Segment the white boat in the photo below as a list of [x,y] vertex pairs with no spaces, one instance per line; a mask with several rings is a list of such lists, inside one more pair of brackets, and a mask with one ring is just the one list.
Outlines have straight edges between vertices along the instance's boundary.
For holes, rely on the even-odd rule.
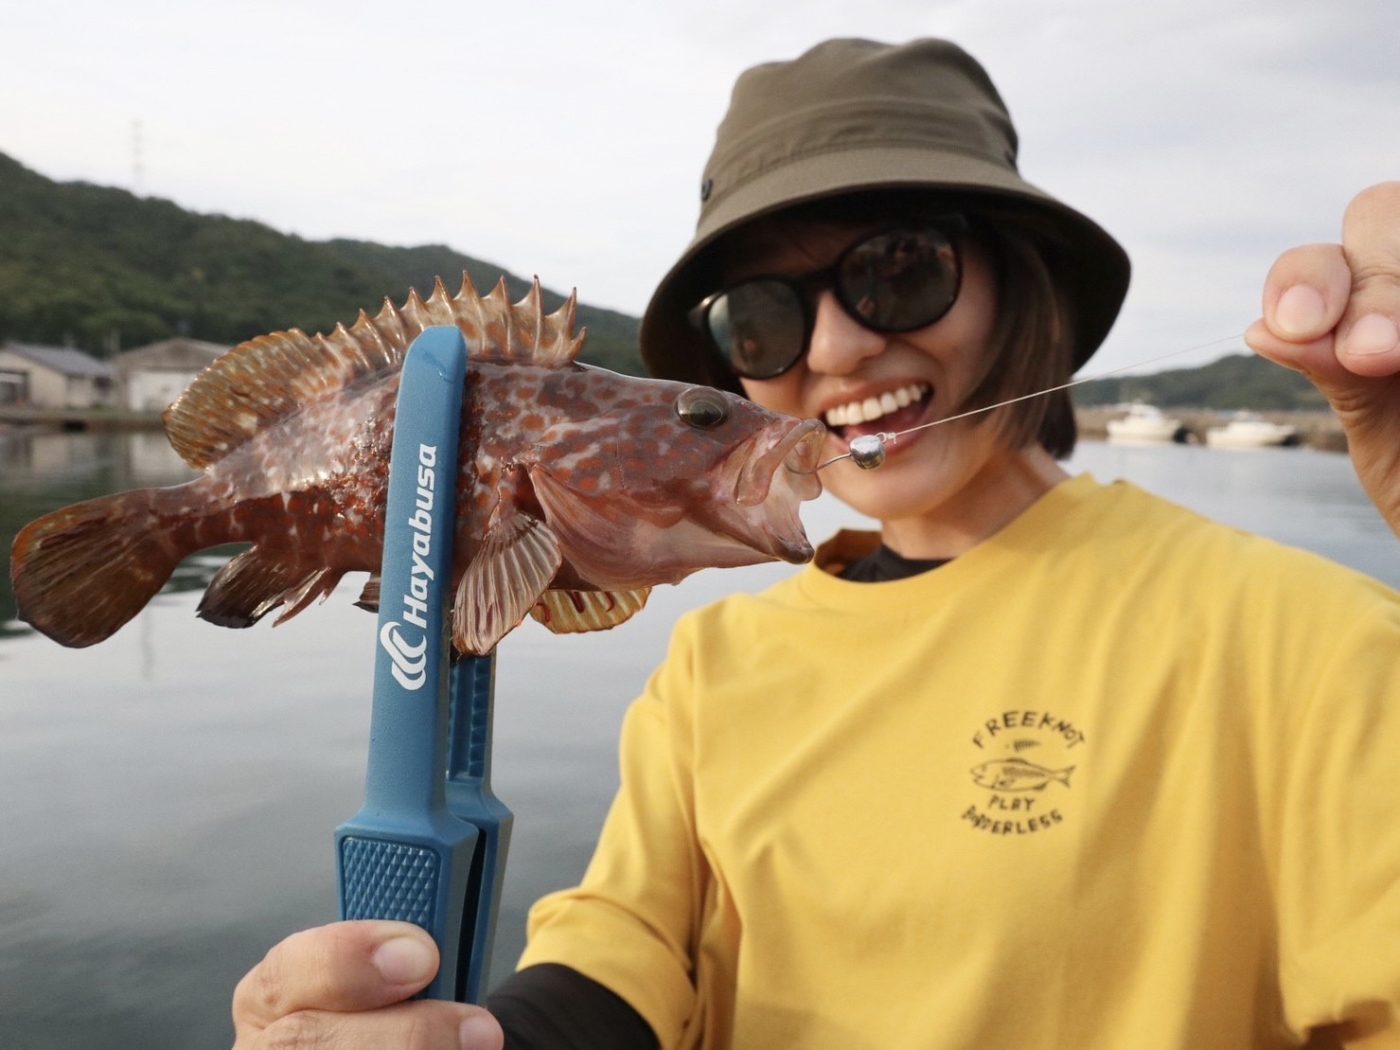
[[1257,448],[1297,444],[1300,435],[1297,427],[1271,422],[1254,413],[1239,412],[1225,426],[1208,428],[1206,432],[1206,442],[1208,446],[1222,448]]
[[1110,441],[1121,443],[1173,442],[1182,431],[1181,421],[1166,415],[1154,406],[1139,402],[1127,406],[1127,415],[1111,420],[1106,425]]

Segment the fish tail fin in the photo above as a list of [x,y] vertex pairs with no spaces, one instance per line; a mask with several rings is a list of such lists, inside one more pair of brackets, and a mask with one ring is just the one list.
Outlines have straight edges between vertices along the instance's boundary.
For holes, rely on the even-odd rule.
[[1070,786],[1070,775],[1077,767],[1071,766],[1061,770],[1055,771],[1053,775],[1054,779],[1062,783],[1067,787]]
[[19,617],[55,641],[70,647],[86,647],[108,638],[133,617],[155,596],[187,552],[180,549],[159,508],[171,490],[144,489],[93,499],[58,510],[27,525],[16,537],[11,551],[11,576]]

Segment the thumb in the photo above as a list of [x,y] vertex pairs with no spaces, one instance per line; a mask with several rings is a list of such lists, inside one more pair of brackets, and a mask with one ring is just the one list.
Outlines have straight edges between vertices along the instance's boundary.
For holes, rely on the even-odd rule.
[[284,1016],[303,1010],[346,1012],[372,1010],[405,1000],[427,985],[438,968],[437,946],[425,932],[412,924],[370,921],[336,923],[298,932],[280,942],[241,980],[234,993],[233,1011],[236,1027],[260,1030]]
[[1349,372],[1362,377],[1384,377],[1400,373],[1400,181],[1376,185],[1360,193],[1346,209],[1343,226],[1343,248],[1351,274],[1352,288],[1350,299],[1337,330],[1336,358]]
[[1308,245],[1284,253],[1273,266],[1266,281],[1263,304],[1264,316],[1247,331],[1246,342],[1263,356],[1307,375],[1338,409],[1359,408],[1361,403],[1383,396],[1372,380],[1400,374],[1400,181],[1375,185],[1359,194],[1348,207],[1343,224],[1343,245]]

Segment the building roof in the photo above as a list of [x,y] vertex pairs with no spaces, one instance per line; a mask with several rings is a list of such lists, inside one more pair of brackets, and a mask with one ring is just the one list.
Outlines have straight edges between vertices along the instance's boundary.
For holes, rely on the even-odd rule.
[[114,371],[111,365],[84,352],[73,348],[40,346],[10,342],[0,343],[0,350],[7,351],[48,369],[69,377],[113,378]]
[[157,369],[200,370],[229,350],[229,346],[178,336],[122,352],[112,359],[113,366],[120,372],[128,372],[139,369]]

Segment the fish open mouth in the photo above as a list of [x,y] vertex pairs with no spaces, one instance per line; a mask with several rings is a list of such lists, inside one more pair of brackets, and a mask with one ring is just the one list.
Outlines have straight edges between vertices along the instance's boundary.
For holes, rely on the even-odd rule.
[[821,494],[821,484],[816,475],[826,429],[819,420],[809,419],[796,422],[786,432],[774,433],[775,427],[766,428],[759,436],[768,447],[757,446],[745,463],[736,481],[734,496],[736,502],[742,506],[757,506],[765,501],[780,470],[803,480],[794,484],[793,491],[798,501],[812,499]]
[[739,472],[734,489],[734,501],[749,526],[750,541],[759,550],[771,557],[794,563],[810,560],[814,552],[800,521],[799,512],[800,503],[821,495],[822,486],[816,470],[821,458],[827,430],[819,420],[809,419],[772,425],[755,437],[753,447]]

